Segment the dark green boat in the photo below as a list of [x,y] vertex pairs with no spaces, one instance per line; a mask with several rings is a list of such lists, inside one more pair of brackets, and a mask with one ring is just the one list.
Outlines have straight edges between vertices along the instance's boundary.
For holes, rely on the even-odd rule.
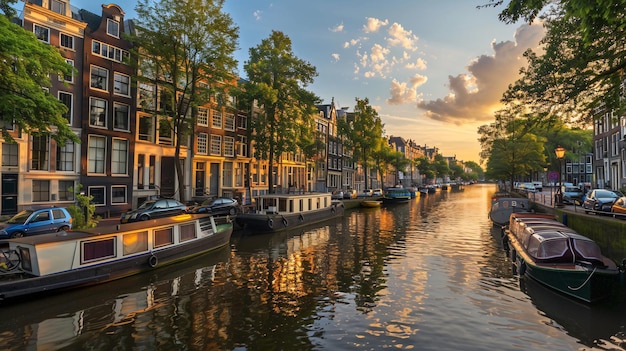
[[574,298],[590,303],[605,299],[611,295],[619,281],[620,271],[615,263],[610,259],[602,255],[600,248],[594,241],[578,233],[555,220],[553,216],[533,213],[512,213],[510,219],[509,227],[505,231],[510,251],[510,258],[515,265],[520,276],[525,275],[549,287]]

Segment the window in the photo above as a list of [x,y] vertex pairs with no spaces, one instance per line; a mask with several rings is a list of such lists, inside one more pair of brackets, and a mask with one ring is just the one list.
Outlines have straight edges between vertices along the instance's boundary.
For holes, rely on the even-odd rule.
[[138,189],[143,189],[144,187],[144,182],[145,166],[144,164],[145,160],[145,156],[144,154],[140,154],[138,155],[137,168],[137,177]]
[[60,33],[60,46],[67,49],[74,50],[74,37],[70,35],[64,33]]
[[171,125],[172,121],[170,119],[166,118],[161,118],[159,121],[159,127],[158,134],[159,132],[158,143],[161,145],[173,145],[172,130],[173,127]]
[[159,230],[154,231],[154,247],[160,247],[172,244],[173,242],[173,228],[171,227],[163,229]]
[[208,126],[208,110],[205,108],[200,108],[202,107],[198,108],[197,123],[198,125],[203,126]]
[[126,188],[126,186],[112,186],[111,189],[111,204],[123,204],[127,203]]
[[49,43],[49,28],[34,24],[33,31],[36,37],[40,40],[44,42]]
[[74,194],[72,190],[74,189],[74,181],[69,180],[60,180],[58,183],[58,196],[60,201],[73,201],[74,199]]
[[56,155],[57,160],[56,169],[59,171],[74,171],[75,167],[74,168],[75,156],[75,144],[69,140],[64,146],[57,146],[57,157]]
[[132,233],[123,235],[123,255],[129,255],[149,250],[148,249],[148,231],[142,231],[144,232]]
[[97,66],[91,66],[91,82],[90,84],[91,88],[99,89],[101,90],[108,91],[108,70]]
[[129,129],[130,118],[129,109],[129,105],[122,104],[115,102],[114,105],[114,117],[113,124],[114,122],[113,128],[116,129],[128,131]]
[[31,170],[48,170],[48,160],[49,142],[47,137],[43,136],[32,136],[31,161]]
[[117,62],[121,62],[129,58],[129,52],[113,46],[94,40],[92,43],[92,54],[103,57]]
[[14,166],[18,166],[19,158],[18,152],[19,148],[17,143],[2,143],[2,166],[7,166],[9,167]]
[[128,174],[128,141],[124,139],[113,139],[112,143],[111,160],[111,173],[115,175],[124,175]]
[[194,224],[186,224],[180,226],[180,241],[182,242],[196,238],[196,228]]
[[231,114],[233,113],[228,113],[227,112],[226,117],[224,120],[224,129],[232,131],[235,131],[235,115]]
[[242,129],[247,129],[247,116],[243,115],[238,115],[237,120],[237,128]]
[[85,263],[97,261],[115,257],[116,253],[115,246],[116,248],[116,237],[106,238],[106,239],[90,241],[81,242],[82,254],[82,258],[81,263]]
[[222,127],[222,113],[216,110],[212,110],[212,127],[221,129]]
[[238,155],[240,156],[247,157],[248,153],[247,152],[247,137],[242,135],[239,135],[238,138]]
[[101,127],[106,127],[107,105],[107,101],[100,99],[91,97],[90,100],[90,126]]
[[32,180],[32,194],[33,202],[48,202],[50,193],[50,180]]
[[149,141],[150,142],[154,142],[155,138],[155,116],[144,115],[139,117],[139,123],[138,134],[139,140]]
[[115,74],[114,72],[114,93],[118,95],[129,96],[130,96],[130,77],[116,72]]
[[107,19],[107,34],[114,37],[119,38],[119,31],[120,23],[117,21],[111,19]]
[[211,154],[214,155],[221,155],[221,136],[219,135],[211,135]]
[[157,104],[155,104],[156,98],[155,93],[155,89],[154,85],[143,83],[139,83],[139,92],[138,107],[145,109],[153,110]]
[[205,133],[199,133],[197,137],[198,150],[198,154],[201,154],[206,155],[208,151],[208,135]]
[[92,203],[93,204],[97,206],[101,206],[106,204],[105,200],[105,187],[101,186],[103,187],[89,187],[88,192],[88,196],[93,196]]
[[62,1],[56,0],[50,0],[49,5],[50,3],[50,10],[57,13],[64,15],[66,14],[66,3]]
[[104,174],[105,172],[106,141],[105,137],[99,136],[91,135],[89,136],[88,155],[88,173],[93,173]]
[[234,138],[232,137],[224,137],[224,156],[234,157]]
[[69,123],[71,123],[72,118],[73,96],[71,93],[63,92],[60,91],[58,94],[59,94],[59,100],[68,108],[67,112],[63,115],[68,122]]

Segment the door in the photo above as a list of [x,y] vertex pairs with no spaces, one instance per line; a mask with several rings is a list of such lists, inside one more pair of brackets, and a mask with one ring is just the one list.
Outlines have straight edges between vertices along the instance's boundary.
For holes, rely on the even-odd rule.
[[56,229],[53,222],[49,209],[37,211],[33,214],[27,224],[27,229],[26,231],[28,235],[34,235],[38,234],[54,232]]
[[220,164],[218,163],[211,163],[210,166],[210,195],[213,196],[219,196],[219,190],[220,168]]
[[9,174],[2,174],[2,193],[1,214],[6,215],[17,214],[17,204],[18,198],[17,194],[18,184],[18,174],[7,173]]

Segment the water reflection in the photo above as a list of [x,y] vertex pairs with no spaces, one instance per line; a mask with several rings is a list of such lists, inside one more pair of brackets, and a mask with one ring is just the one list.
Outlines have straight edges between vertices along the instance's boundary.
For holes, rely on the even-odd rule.
[[477,185],[460,192],[440,192],[415,199],[411,203],[382,208],[350,210],[341,218],[290,232],[256,235],[235,234],[231,242],[231,248],[181,264],[105,285],[60,294],[39,300],[0,307],[5,318],[0,319],[0,342],[8,349],[71,349],[116,350],[147,349],[232,350],[397,349],[527,350],[622,349],[626,302],[616,300],[605,306],[583,306],[514,275],[501,243],[500,232],[491,226],[487,213],[495,187]]

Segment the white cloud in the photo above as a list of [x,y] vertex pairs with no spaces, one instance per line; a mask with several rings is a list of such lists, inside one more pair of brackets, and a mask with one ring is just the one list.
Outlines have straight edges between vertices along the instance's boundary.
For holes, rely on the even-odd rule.
[[418,102],[417,107],[425,111],[426,116],[435,120],[460,124],[493,120],[493,113],[501,107],[500,102],[502,95],[513,82],[519,78],[519,69],[527,64],[522,53],[529,48],[537,48],[545,30],[540,23],[531,26],[524,24],[516,30],[515,41],[492,42],[491,47],[493,51],[493,55],[483,55],[471,61],[467,67],[468,72],[448,77],[448,85],[450,92],[447,96],[434,100]]
[[388,20],[381,21],[381,20],[374,18],[369,17],[368,19],[367,17],[367,22],[363,27],[363,31],[366,33],[371,33],[376,32],[382,27],[387,25],[388,24]]
[[337,53],[335,53],[331,54],[331,55],[335,62],[339,61],[340,57],[341,56]]
[[340,24],[333,28],[330,28],[330,31],[333,32],[342,32],[344,28],[343,22],[342,24]]
[[262,11],[260,10],[258,10],[253,12],[253,16],[254,16],[256,20],[260,20],[261,18]]
[[394,78],[391,83],[390,93],[391,97],[386,100],[387,103],[391,105],[397,105],[405,103],[410,103],[417,102],[418,98],[417,89],[427,81],[427,77],[417,74],[409,79],[409,82],[400,82]]
[[371,50],[371,58],[372,62],[377,62],[384,61],[385,59],[385,55],[387,55],[390,51],[379,44],[374,44],[374,45]]
[[393,23],[389,29],[388,32],[391,37],[387,39],[391,46],[400,46],[408,50],[413,51],[417,50],[416,42],[420,39],[410,31],[405,30],[401,25],[397,23]]
[[424,70],[427,68],[426,61],[421,58],[418,58],[416,61],[407,63],[405,66],[405,68],[413,70]]
[[344,48],[348,48],[352,46],[355,46],[360,43],[362,39],[360,38],[356,39],[352,39],[349,41],[344,43]]

